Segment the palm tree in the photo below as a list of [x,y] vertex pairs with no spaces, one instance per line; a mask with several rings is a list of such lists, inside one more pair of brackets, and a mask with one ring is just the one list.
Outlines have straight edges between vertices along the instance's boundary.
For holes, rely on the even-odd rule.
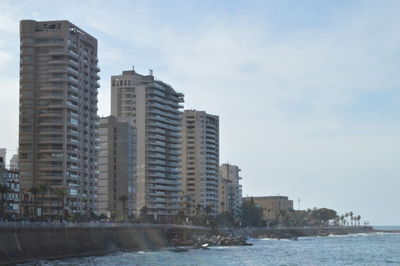
[[205,210],[207,217],[209,216],[212,210],[212,206],[211,205],[207,205],[205,208]]
[[202,207],[201,204],[197,204],[196,209],[196,216],[199,216],[200,212]]
[[185,218],[185,213],[183,209],[181,209],[176,215],[176,220],[177,224],[182,224],[184,222]]
[[39,192],[41,195],[41,216],[43,216],[44,208],[44,201],[45,195],[49,192],[50,188],[51,187],[47,184],[40,184],[38,187]]
[[123,218],[125,222],[126,216],[126,203],[128,199],[128,196],[124,195],[121,196],[117,199],[122,202],[123,208]]
[[1,194],[0,201],[0,217],[4,218],[3,217],[6,205],[8,200],[7,199],[7,194],[8,194],[13,191],[7,186],[2,184],[0,186],[0,196]]
[[353,219],[354,221],[353,216],[353,212],[349,212],[349,214],[351,221],[351,226],[353,226]]
[[346,221],[347,224],[347,218],[349,215],[349,213],[345,213]]
[[148,210],[147,206],[143,206],[145,207],[142,207],[140,211],[140,215],[142,220],[142,222],[146,222],[147,220]]
[[[64,199],[66,195],[67,194],[63,188],[57,188],[53,190],[53,191],[56,196],[57,200],[57,214],[59,218],[60,216],[60,207],[61,207],[62,213],[62,219],[64,219],[64,212],[65,214],[64,207]],[[59,204],[61,201],[61,206]]]
[[358,222],[358,226],[360,226],[360,224],[361,216],[359,215],[356,217]]
[[36,220],[37,214],[37,195],[39,191],[38,187],[36,186],[35,186],[30,189],[30,192],[33,196],[33,219]]
[[343,215],[341,215],[340,218],[342,225],[343,227],[344,225],[345,216]]

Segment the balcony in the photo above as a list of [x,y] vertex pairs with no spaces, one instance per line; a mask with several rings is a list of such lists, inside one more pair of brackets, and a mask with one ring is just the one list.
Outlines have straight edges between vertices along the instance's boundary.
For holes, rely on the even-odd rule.
[[174,186],[170,186],[156,185],[151,185],[149,188],[149,189],[156,190],[173,191],[179,191],[182,190],[178,187]]
[[164,159],[166,158],[164,154],[156,153],[149,153],[149,155],[147,157],[150,159]]
[[154,165],[149,165],[149,171],[156,171],[165,172],[165,167]]
[[163,148],[158,147],[154,146],[149,146],[148,149],[149,152],[156,152],[165,153],[165,149]]

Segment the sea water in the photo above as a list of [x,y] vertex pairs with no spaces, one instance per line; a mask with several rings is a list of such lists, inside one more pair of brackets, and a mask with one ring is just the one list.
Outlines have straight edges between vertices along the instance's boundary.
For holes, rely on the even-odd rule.
[[[121,252],[103,256],[32,262],[24,265],[144,265],[261,265],[400,265],[400,234],[388,233],[375,233],[371,234],[359,234],[339,236],[317,237],[300,237],[297,241],[289,240],[257,239],[248,240],[254,246],[212,247],[208,250],[191,250],[187,252],[176,253],[168,250],[145,252]],[[387,229],[400,229],[396,227]]]

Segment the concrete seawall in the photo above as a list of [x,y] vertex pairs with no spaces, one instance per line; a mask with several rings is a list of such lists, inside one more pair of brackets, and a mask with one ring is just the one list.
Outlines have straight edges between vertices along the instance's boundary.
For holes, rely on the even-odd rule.
[[329,227],[287,228],[248,228],[237,230],[221,230],[212,232],[209,228],[191,226],[136,224],[93,225],[84,226],[78,224],[71,226],[19,226],[0,227],[0,265],[4,265],[42,259],[49,259],[84,256],[104,255],[116,251],[150,250],[170,246],[173,238],[178,238],[183,242],[194,237],[192,235],[231,234],[254,237],[271,236],[285,236],[294,237],[318,235],[321,231],[339,234],[367,233],[372,231],[372,227],[363,226],[351,227]]
[[211,231],[206,228],[199,228],[179,226],[129,225],[130,226],[100,227],[62,227],[6,228],[0,228],[0,264],[5,265],[13,263],[18,263],[32,260],[84,256],[101,255],[120,250],[144,250],[155,249],[168,246],[171,239],[177,235],[182,239],[186,239],[193,234],[207,234]]

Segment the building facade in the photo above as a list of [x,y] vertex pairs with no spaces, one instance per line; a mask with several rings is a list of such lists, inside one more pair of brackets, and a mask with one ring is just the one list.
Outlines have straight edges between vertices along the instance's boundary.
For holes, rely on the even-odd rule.
[[7,169],[5,163],[6,158],[5,153],[0,155],[0,185],[8,188],[8,192],[0,195],[0,212],[1,218],[15,218],[19,217],[20,213],[20,187],[19,174],[17,170],[11,169]]
[[[263,197],[253,197],[255,204],[262,208],[263,212],[263,219],[268,221],[269,220],[275,220],[279,219],[281,215],[281,211],[285,211],[286,212],[292,210],[293,210],[293,201],[289,200],[287,196],[265,196]],[[249,198],[244,198],[245,200],[249,200]]]
[[152,215],[155,220],[162,222],[173,222],[173,218],[180,209],[180,197],[182,177],[181,172],[181,130],[182,116],[181,111],[183,99],[183,94],[175,91],[171,86],[161,81],[156,80],[151,72],[148,76],[141,75],[133,71],[122,71],[122,75],[111,76],[111,115],[130,121],[136,126],[137,134],[137,151],[136,158],[137,162],[136,203],[138,214],[145,206],[147,215]]
[[219,184],[219,200],[220,212],[229,212],[233,217],[238,218],[240,215],[240,211],[242,204],[242,186],[240,183],[241,177],[238,173],[242,170],[238,166],[229,164],[222,164],[219,168],[220,181]]
[[136,131],[134,126],[130,123],[117,118],[113,116],[100,118],[99,139],[100,137],[99,164],[98,199],[98,210],[99,214],[104,214],[110,218],[123,219],[135,215],[136,208],[135,204],[136,193],[135,189],[136,181]]
[[[68,21],[44,21],[22,20],[20,24],[20,110],[19,137],[19,164],[21,185],[25,198],[31,190],[46,183],[51,189],[63,189],[66,193],[64,200],[65,212],[80,214],[95,213],[97,208],[97,184],[98,172],[97,167],[98,137],[97,96],[99,85],[97,50],[97,40],[86,32]],[[40,213],[46,216],[56,215],[58,210],[57,205],[58,200],[54,194],[47,193]],[[23,212],[25,216],[32,215],[33,207],[30,201],[27,197],[24,201]]]
[[219,117],[215,115],[211,115],[203,111],[189,110],[185,110],[183,118],[182,135],[182,157],[183,189],[184,193],[190,196],[191,202],[189,206],[190,210],[186,212],[191,215],[195,215],[195,210],[199,206],[211,214],[218,214],[219,210],[219,191],[218,187],[219,167]]
[[18,154],[15,154],[11,157],[10,162],[10,169],[13,170],[18,170],[19,160],[18,158]]

